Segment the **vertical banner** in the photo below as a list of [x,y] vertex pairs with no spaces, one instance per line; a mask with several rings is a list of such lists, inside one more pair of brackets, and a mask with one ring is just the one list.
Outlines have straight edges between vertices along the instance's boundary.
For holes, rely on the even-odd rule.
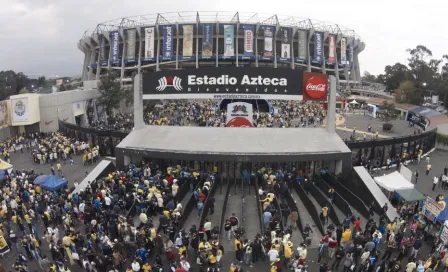
[[323,33],[321,32],[315,32],[314,35],[314,62],[320,63],[322,62],[323,48],[322,41],[323,43]]
[[328,62],[331,63],[335,63],[336,61],[336,39],[335,35],[329,35],[328,38],[329,43],[328,48]]
[[346,53],[347,49],[346,44],[346,38],[342,38],[341,41],[341,54],[340,63],[345,66],[347,63],[347,58]]
[[235,56],[235,48],[234,44],[235,40],[234,35],[234,25],[224,25],[224,49],[225,47],[224,53],[224,57],[231,57]]
[[164,39],[163,40],[163,54],[162,59],[164,59],[171,60],[173,56],[173,35],[174,30],[173,26],[169,25],[167,26],[163,26]]
[[274,27],[270,26],[262,26],[261,28],[263,29],[264,33],[264,47],[263,58],[266,58],[270,60],[273,56],[273,46],[274,40],[273,42],[274,31],[275,33]]
[[119,35],[118,31],[116,31],[111,33],[111,43],[112,57],[112,61],[113,63],[117,63],[119,60]]
[[101,35],[99,39],[100,45],[99,55],[100,65],[103,65],[107,63],[106,55],[105,38]]
[[351,38],[349,45],[349,63],[350,67],[354,67],[354,38]]
[[308,59],[308,51],[307,31],[305,30],[298,30],[298,59],[300,60],[304,60]]
[[154,49],[155,33],[155,28],[153,27],[147,27],[149,28],[145,28],[145,59],[154,59],[155,57]]
[[192,57],[193,55],[193,33],[194,29],[193,25],[184,25],[182,26],[183,30],[183,51],[182,56],[188,58]]
[[280,60],[287,60],[291,58],[291,29],[289,28],[282,28],[280,29],[281,37],[281,47]]
[[24,122],[28,122],[29,116],[29,108],[28,97],[22,97],[24,98],[12,99],[11,98],[12,118],[12,122],[15,123]]
[[135,61],[135,57],[136,37],[136,29],[128,29],[127,32],[127,52],[126,57],[127,61]]
[[243,58],[247,58],[249,59],[253,57],[254,55],[254,40],[255,26],[253,25],[243,25],[244,33],[244,42],[243,47],[244,45],[244,51]]
[[213,56],[213,24],[203,24],[202,27],[203,27],[202,46],[202,58],[209,58]]

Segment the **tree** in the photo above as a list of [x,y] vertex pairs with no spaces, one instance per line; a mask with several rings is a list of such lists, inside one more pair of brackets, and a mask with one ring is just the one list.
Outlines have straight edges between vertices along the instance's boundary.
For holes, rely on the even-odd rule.
[[125,98],[124,95],[124,91],[119,82],[115,80],[117,76],[112,73],[107,73],[109,74],[103,75],[98,85],[98,89],[100,93],[100,96],[98,100],[100,104],[104,107],[108,116],[111,117],[114,108],[118,108],[121,100]]
[[59,87],[59,92],[62,92],[67,91],[67,86],[66,88],[65,84],[61,84]]
[[391,120],[396,119],[397,115],[398,116],[396,108],[394,103],[388,103],[387,101],[383,101],[383,102],[381,105],[381,114],[386,124],[388,124]]
[[19,94],[25,94],[29,93],[27,89],[26,88],[22,88],[19,92]]
[[385,68],[385,72],[384,74],[379,76],[383,81],[382,83],[386,85],[387,90],[396,90],[403,81],[408,80],[410,79],[411,75],[410,71],[407,66],[400,63],[397,63],[392,66],[388,64]]
[[38,77],[38,86],[44,86],[46,82],[46,80],[45,76],[40,76],[42,77]]
[[376,76],[371,74],[367,71],[365,71],[362,77],[362,80],[363,82],[376,83],[378,82]]
[[413,49],[407,49],[407,52],[410,53],[410,57],[408,59],[409,62],[408,65],[410,67],[414,81],[422,83],[431,81],[438,72],[438,67],[442,61],[436,59],[432,59],[432,51],[427,48],[427,47],[422,45],[418,45]]
[[419,87],[417,87],[415,83],[409,80],[408,80],[401,83],[397,90],[395,90],[395,101],[398,103],[407,103],[416,105],[420,105],[423,101],[423,91],[424,90]]

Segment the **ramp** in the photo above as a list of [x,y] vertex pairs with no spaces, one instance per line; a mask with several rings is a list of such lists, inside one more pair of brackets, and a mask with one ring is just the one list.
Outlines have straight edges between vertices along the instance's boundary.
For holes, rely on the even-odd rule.
[[380,188],[373,179],[367,171],[364,166],[359,166],[352,168],[354,169],[354,173],[353,179],[356,179],[359,183],[359,187],[363,186],[367,189],[363,195],[364,203],[370,203],[375,202],[375,212],[379,214],[382,213],[382,208],[386,202],[389,207],[386,214],[389,220],[392,221],[397,217],[399,218],[398,214]]
[[88,175],[75,189],[72,193],[78,193],[85,189],[90,181],[91,182],[92,182],[97,179],[105,176],[116,169],[114,165],[111,161],[107,160],[102,160]]

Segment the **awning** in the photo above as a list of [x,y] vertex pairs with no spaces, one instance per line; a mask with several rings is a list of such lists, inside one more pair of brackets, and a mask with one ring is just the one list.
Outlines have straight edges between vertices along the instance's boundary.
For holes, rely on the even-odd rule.
[[396,193],[398,193],[400,197],[404,199],[407,202],[412,202],[417,201],[424,200],[427,198],[417,190],[414,188],[411,189],[402,189],[396,190]]
[[0,170],[6,170],[14,167],[13,166],[13,165],[10,164],[5,161],[4,161],[0,159]]
[[410,110],[410,112],[416,115],[422,116],[428,118],[436,116],[439,116],[443,114],[432,109],[425,107],[420,107],[415,109]]
[[392,192],[394,191],[406,189],[413,189],[415,185],[411,183],[397,171],[394,172],[384,176],[376,177],[374,178],[375,182],[380,186],[388,191]]

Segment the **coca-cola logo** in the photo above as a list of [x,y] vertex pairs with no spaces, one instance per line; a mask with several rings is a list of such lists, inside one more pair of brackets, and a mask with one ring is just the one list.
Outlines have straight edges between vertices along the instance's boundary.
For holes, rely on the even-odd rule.
[[328,80],[327,75],[323,74],[313,73],[305,73],[304,78],[304,91],[305,99],[312,100],[325,100],[327,95]]

